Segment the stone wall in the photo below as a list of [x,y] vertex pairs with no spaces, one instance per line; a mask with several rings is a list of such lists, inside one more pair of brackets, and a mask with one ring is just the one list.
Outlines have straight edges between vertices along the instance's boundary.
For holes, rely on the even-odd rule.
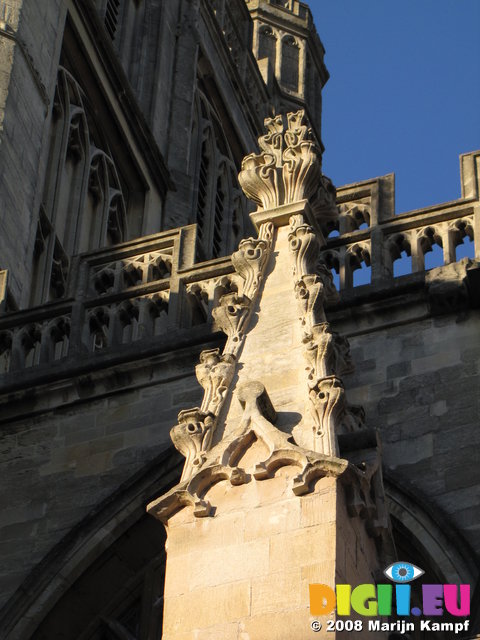
[[412,488],[434,508],[443,513],[462,534],[476,552],[480,553],[480,480],[475,450],[480,444],[480,434],[478,429],[480,386],[480,351],[477,344],[480,327],[480,312],[473,310],[462,318],[457,315],[421,319],[386,328],[380,328],[349,337],[357,372],[344,378],[351,400],[365,407],[367,423],[380,430],[383,444],[383,458],[386,472]]
[[16,303],[22,305],[28,300],[34,234],[33,223],[40,203],[42,179],[44,168],[46,144],[46,126],[50,112],[50,97],[54,86],[65,17],[65,8],[59,0],[39,4],[33,0],[14,1],[2,3],[4,25],[0,31],[3,52],[2,77],[2,129],[1,133],[2,149],[0,160],[0,190],[2,202],[2,216],[0,224],[0,236],[9,240],[2,244],[2,268],[9,268],[9,286]]
[[[84,385],[81,378],[72,379],[43,390],[31,390],[22,403],[29,409],[1,426],[3,433],[1,449],[2,461],[0,563],[2,570],[0,588],[2,605],[48,552],[106,498],[163,452],[171,447],[169,432],[180,410],[186,405],[195,405],[201,396],[201,389],[193,376],[194,364],[203,345],[193,349],[157,357],[98,373]],[[36,393],[48,398],[49,410],[37,410]],[[17,404],[17,413],[22,413]]]

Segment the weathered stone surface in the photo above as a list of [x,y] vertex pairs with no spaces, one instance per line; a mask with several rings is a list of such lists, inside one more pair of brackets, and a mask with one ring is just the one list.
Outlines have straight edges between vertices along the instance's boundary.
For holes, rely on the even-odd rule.
[[[207,501],[223,510],[219,527],[204,498],[172,516],[176,532],[169,540],[172,569],[167,572],[167,592],[178,598],[193,584],[196,604],[214,588],[219,614],[202,611],[202,630],[194,626],[191,607],[177,599],[177,610],[192,626],[178,638],[256,640],[313,636],[305,593],[311,581],[373,581],[374,549],[363,528],[375,529],[375,519],[348,515],[343,509],[368,513],[366,494],[328,501],[340,463],[324,469],[301,456],[297,447],[332,451],[336,429],[347,435],[362,422],[357,408],[347,406],[323,420],[320,380],[334,375],[341,379],[348,401],[366,408],[365,424],[381,431],[386,476],[396,492],[393,523],[400,549],[413,558],[420,547],[432,574],[475,584],[480,550],[479,473],[476,457],[479,441],[478,259],[480,154],[476,152],[461,156],[462,199],[395,216],[393,174],[336,189],[319,171],[321,88],[327,78],[323,54],[308,8],[296,2],[284,7],[270,0],[203,2],[124,2],[117,23],[105,28],[105,14],[95,15],[92,2],[5,0],[0,9],[0,249],[0,449],[2,476],[0,497],[0,627],[7,640],[49,639],[59,627],[67,638],[95,620],[97,635],[130,633],[110,613],[120,602],[142,601],[142,634],[157,638],[159,631],[145,622],[160,619],[164,559],[140,575],[133,570],[132,552],[114,546],[149,501],[174,485],[181,473],[168,433],[181,411],[193,406],[220,418],[220,427],[200,453],[205,456],[226,435],[233,443],[207,492]],[[242,156],[252,152],[264,117],[294,110],[290,123],[271,118],[272,136],[261,149],[282,186],[272,197],[281,209],[254,214],[255,226],[271,224],[257,240],[236,177]],[[240,393],[226,398],[231,372],[200,371],[202,389],[195,381],[195,366],[203,350],[207,370],[225,347],[225,338],[211,332],[212,310],[221,299],[245,310],[245,327],[233,323],[230,355],[238,356],[234,385],[260,381],[271,404],[258,400],[255,421]],[[115,185],[126,192],[126,231],[119,233],[121,201],[115,191],[117,211],[102,209],[101,197]],[[307,529],[334,536],[336,543],[323,558],[314,539],[311,564],[303,537]],[[442,246],[445,266],[424,272],[425,258],[434,243]],[[394,278],[394,262],[404,251],[412,260],[412,273]],[[468,236],[478,256],[456,260],[456,248]],[[142,478],[160,465],[167,478],[144,487]],[[371,284],[353,287],[362,264],[371,268]],[[291,129],[283,143],[285,171],[271,142]],[[307,131],[297,111],[305,103],[316,131]],[[199,559],[196,573],[189,571],[196,558],[180,554],[193,540]],[[98,159],[66,185],[80,159]],[[77,193],[92,217],[74,218]],[[132,547],[144,553],[144,530],[132,535]],[[236,512],[228,497],[242,494],[245,510]],[[162,551],[164,538],[156,531],[149,547]],[[306,409],[315,386],[316,421]],[[264,190],[276,185],[272,175],[258,177]],[[339,278],[340,300],[332,285],[331,268]],[[285,84],[283,60],[297,86]],[[56,127],[67,110],[73,126]],[[216,328],[231,330],[228,313]],[[278,584],[279,598],[273,606],[269,594]],[[234,554],[237,547],[246,553],[244,566]],[[284,576],[279,569],[285,554],[289,570]],[[79,242],[66,246],[76,228]],[[291,56],[279,56],[283,43]],[[349,372],[350,355],[357,371]],[[297,207],[300,196],[311,200]]]

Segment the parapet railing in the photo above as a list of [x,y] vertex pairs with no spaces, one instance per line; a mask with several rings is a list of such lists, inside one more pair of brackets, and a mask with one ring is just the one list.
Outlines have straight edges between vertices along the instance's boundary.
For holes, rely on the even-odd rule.
[[15,375],[18,371],[35,367],[41,370],[48,366],[91,356],[96,357],[116,351],[127,345],[149,343],[172,332],[210,322],[210,310],[216,300],[229,290],[228,274],[233,272],[230,256],[194,265],[196,226],[191,225],[78,256],[73,259],[68,298],[28,309],[0,315],[0,374]]
[[338,220],[322,226],[327,243],[321,257],[332,271],[337,288],[341,291],[350,290],[357,286],[387,286],[397,279],[435,267],[452,264],[463,258],[480,259],[480,209],[478,193],[478,176],[480,172],[480,151],[461,156],[462,182],[462,199],[428,207],[398,215],[394,215],[394,174],[337,188],[337,203],[340,214]]
[[[211,310],[221,296],[237,290],[233,266],[229,256],[194,264],[196,225],[190,225],[77,256],[73,260],[67,297],[33,308],[0,314],[0,373],[6,383],[23,370],[38,370],[39,374],[47,367],[62,364],[62,371],[82,359],[89,361],[129,351],[138,357],[142,345],[152,345],[170,335],[189,332],[198,325],[208,326],[211,322]],[[320,258],[331,268],[341,292],[349,297],[357,291],[363,295],[378,289],[393,289],[397,278],[406,279],[426,269],[425,257],[435,246],[442,250],[444,265],[453,264],[462,257],[457,248],[463,245],[470,252],[474,247],[479,260],[480,212],[477,177],[480,172],[480,153],[462,156],[463,197],[455,201],[394,216],[393,204],[394,179],[391,175],[339,188],[336,196],[340,214],[338,221],[323,227],[327,241]],[[410,263],[410,274],[396,268],[396,263],[406,258]],[[367,277],[358,282],[356,272]]]

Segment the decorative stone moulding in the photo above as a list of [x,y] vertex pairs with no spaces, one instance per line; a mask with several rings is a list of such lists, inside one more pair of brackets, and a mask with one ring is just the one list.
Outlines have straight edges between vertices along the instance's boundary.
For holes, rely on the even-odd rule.
[[195,470],[200,468],[205,459],[205,455],[209,448],[212,439],[215,416],[210,413],[206,413],[196,408],[181,411],[178,416],[178,424],[172,428],[170,435],[175,446],[184,456],[186,460],[181,480],[189,479],[193,474]]
[[175,446],[186,459],[181,480],[187,480],[202,466],[206,458],[206,454],[210,448],[216,425],[217,418],[234,373],[235,356],[228,354],[220,354],[219,349],[201,351],[200,362],[196,367],[196,376],[204,391],[201,407],[181,411],[178,416],[178,423],[170,432],[172,440]]
[[196,367],[196,376],[204,391],[201,407],[180,412],[177,425],[171,430],[172,441],[176,447],[186,458],[182,481],[189,479],[205,464],[206,454],[210,447],[218,418],[234,375],[236,356],[242,345],[252,310],[253,303],[257,296],[273,241],[273,226],[270,222],[260,226],[258,239],[248,238],[240,242],[238,251],[232,255],[232,260],[240,285],[241,293],[234,291],[221,296],[218,304],[212,311],[215,325],[227,335],[227,341],[223,354],[217,349],[203,351],[200,355],[200,362]]
[[197,380],[204,389],[204,396],[200,410],[206,413],[217,415],[233,377],[235,357],[230,354],[220,354],[219,349],[212,349],[201,352],[200,357],[200,362],[195,368]]
[[[338,299],[338,293],[335,289],[330,271],[318,261],[319,252],[324,243],[323,236],[306,222],[302,212],[290,217],[289,250],[293,260],[293,280],[303,333],[304,352],[307,363],[308,409],[313,422],[310,427],[307,419],[295,430],[295,436],[306,446],[312,446],[315,451],[332,456],[338,456],[337,435],[345,430],[353,429],[360,423],[349,417],[343,384],[339,376],[352,370],[352,365],[348,341],[332,331],[325,315],[325,303]],[[313,433],[307,433],[311,427]]]
[[325,241],[319,232],[315,233],[314,229],[310,225],[305,223],[303,214],[295,214],[290,219],[290,232],[288,236],[290,249],[294,257],[294,268],[293,273],[294,277],[300,278],[304,275],[313,273],[319,258],[319,252]]
[[332,330],[329,322],[325,322],[312,325],[310,333],[306,336],[305,343],[305,354],[308,364],[308,376],[309,386],[313,388],[317,383],[321,379],[335,374],[342,375],[353,372],[353,367],[348,340]]
[[313,418],[315,436],[320,439],[320,446],[315,448],[326,455],[334,456],[338,456],[338,449],[336,435],[338,433],[342,415],[344,413],[346,404],[345,393],[342,381],[334,375],[319,380],[309,391],[310,407],[310,411]]
[[246,195],[257,204],[259,209],[268,210],[309,199],[315,215],[331,216],[338,214],[334,204],[332,208],[332,195],[333,185],[321,175],[321,151],[307,122],[304,109],[296,112],[265,119],[266,134],[258,139],[260,153],[247,155],[242,162],[242,170],[239,175],[239,182]]
[[250,299],[253,298],[260,284],[262,277],[262,273],[266,263],[269,245],[267,241],[260,239],[249,238],[239,243],[239,249],[231,255],[232,262],[236,271],[242,278],[244,282],[243,287],[243,295]]
[[232,262],[241,283],[240,289],[243,293],[231,293],[221,296],[217,307],[212,310],[212,314],[217,327],[227,335],[227,343],[224,351],[233,355],[237,354],[241,346],[256,297],[257,297],[273,242],[273,225],[270,221],[260,225],[258,239],[250,238],[240,241],[238,250],[232,254]]
[[[298,496],[305,495],[314,491],[316,481],[325,477],[337,477],[345,487],[348,511],[351,517],[360,517],[365,520],[369,536],[380,536],[388,527],[388,522],[383,506],[381,478],[379,483],[373,481],[379,471],[379,460],[377,450],[372,448],[367,460],[358,465],[333,455],[309,451],[291,442],[289,435],[275,428],[276,413],[262,382],[250,381],[241,385],[237,390],[238,398],[243,408],[243,414],[237,429],[227,435],[213,447],[203,453],[200,466],[193,465],[191,473],[185,473],[180,482],[166,494],[150,503],[147,508],[149,513],[165,523],[177,512],[186,507],[193,507],[193,514],[197,517],[212,517],[215,513],[215,505],[210,503],[206,496],[210,488],[222,480],[233,486],[272,479],[281,467],[295,467],[297,471],[291,481],[291,491]],[[181,413],[184,428],[181,433],[178,425],[171,431],[177,447],[179,443],[192,460],[198,459],[208,428],[208,416],[195,409]],[[266,458],[256,463],[252,469],[247,470],[238,465],[243,455],[255,440],[261,440],[267,449]],[[326,413],[335,411],[335,400],[327,401]],[[333,383],[327,393],[337,388],[341,396],[344,390]],[[193,435],[185,437],[185,431]]]
[[306,275],[296,281],[294,286],[296,299],[297,299],[299,308],[301,314],[300,319],[303,327],[309,329],[318,324],[326,322],[323,300],[324,285],[321,278],[317,274]]
[[324,241],[323,236],[311,226],[305,223],[304,214],[295,214],[290,219],[290,231],[288,238],[290,251],[294,261],[293,265],[294,289],[299,308],[301,322],[307,336],[311,333],[313,325],[326,322],[324,305],[338,300],[338,293],[334,286],[331,272],[319,260],[319,253]]
[[228,336],[226,351],[233,354],[237,352],[246,327],[246,323],[251,309],[251,300],[245,296],[240,296],[237,294],[233,293],[225,295],[220,298],[219,306],[213,309],[212,313],[216,326]]
[[[194,516],[206,517],[215,515],[215,492],[208,492],[219,481],[227,482],[225,488],[272,479],[281,467],[294,467],[287,475],[293,493],[300,496],[315,491],[316,480],[328,476],[338,478],[346,488],[349,514],[366,519],[372,536],[388,528],[388,521],[381,512],[383,496],[381,480],[375,484],[379,468],[379,455],[376,440],[370,442],[360,461],[341,459],[340,436],[350,444],[366,433],[363,409],[348,406],[341,375],[352,370],[348,341],[332,331],[326,319],[324,305],[338,299],[330,271],[318,260],[325,241],[312,210],[321,180],[320,154],[306,121],[304,111],[266,120],[267,134],[259,139],[260,153],[245,157],[239,179],[245,192],[260,208],[251,216],[258,229],[258,237],[242,240],[232,258],[236,290],[227,289],[212,312],[215,325],[228,336],[223,353],[216,349],[203,351],[195,373],[205,392],[201,407],[180,412],[178,423],[171,431],[173,443],[187,459],[180,483],[148,506],[149,513],[166,523],[173,514],[187,506],[193,507]],[[262,381],[243,379],[241,385],[234,382],[239,357],[254,358],[250,350],[241,355],[256,300],[260,296],[274,243],[276,252],[272,267],[291,262],[292,285],[298,305],[307,372],[303,418],[289,433],[275,427],[276,414]],[[242,413],[225,411],[227,397],[230,403],[241,403]],[[214,441],[213,433],[221,427],[223,431]]]

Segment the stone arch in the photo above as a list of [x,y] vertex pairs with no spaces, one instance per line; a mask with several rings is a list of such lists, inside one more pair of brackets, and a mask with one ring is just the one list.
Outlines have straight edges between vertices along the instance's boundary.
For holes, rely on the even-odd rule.
[[331,272],[334,284],[338,291],[340,288],[340,282],[341,260],[340,253],[334,249],[330,249],[321,253],[321,260],[327,267]]
[[475,242],[473,218],[466,217],[461,219],[452,221],[448,227],[448,237],[449,251],[448,262],[453,262],[467,256],[463,255],[459,255],[458,250],[464,243],[466,239],[467,242],[472,244],[473,253],[470,257],[474,258],[475,250]]
[[260,25],[258,32],[258,54],[257,59],[260,60],[268,57],[268,59],[274,72],[276,67],[277,51],[278,35],[270,25]]
[[[410,237],[408,233],[398,233],[387,238],[386,247],[386,265],[392,275],[395,277],[400,274],[398,266],[401,261],[405,262],[402,269],[405,273],[412,272],[412,267],[411,263],[412,255],[412,251]],[[407,269],[408,266],[406,262],[410,262],[409,269]]]
[[231,149],[223,128],[221,120],[213,104],[201,90],[197,88],[192,134],[196,141],[192,147],[192,161],[196,192],[192,210],[196,213],[192,221],[197,224],[197,248],[200,259],[223,256],[232,250],[229,231],[234,223],[238,230],[243,229],[243,219],[246,213],[241,201],[243,197],[238,186],[236,169]]
[[[181,467],[178,454],[168,450],[160,455],[143,470],[104,501],[57,544],[25,580],[17,592],[6,605],[0,624],[4,640],[52,640],[57,637],[66,637],[79,640],[106,640],[112,638],[140,637],[131,632],[132,624],[146,625],[145,619],[149,618],[153,625],[162,620],[165,532],[161,523],[145,513],[145,506],[160,492],[165,491],[180,479]],[[161,639],[161,624],[144,633],[141,637]],[[144,613],[139,611],[139,603]]]
[[371,211],[371,207],[369,203],[355,202],[347,202],[339,205],[340,213],[340,217],[342,221],[341,225],[344,232],[350,232],[364,229],[370,227]]
[[366,282],[357,282],[354,275],[357,270],[362,271],[371,270],[370,247],[365,243],[358,243],[348,248],[345,257],[345,284],[347,288],[352,287],[359,286],[359,284],[369,284]]
[[126,344],[132,342],[137,339],[138,335],[139,309],[139,301],[134,299],[132,300],[126,300],[120,303],[114,311],[115,315],[113,331],[113,342],[116,344]]
[[478,578],[479,571],[475,557],[468,544],[442,514],[434,510],[418,495],[418,489],[414,493],[386,473],[384,479],[388,510],[392,521],[393,531],[399,554],[403,552],[411,555],[411,557],[399,558],[418,563],[437,583],[441,582],[457,584],[462,583],[469,583],[473,586]]
[[121,242],[126,239],[127,232],[126,188],[121,179],[101,128],[96,124],[95,107],[89,103],[88,97],[73,75],[65,67],[59,67],[52,111],[48,157],[34,253],[35,267],[31,291],[31,301],[34,305],[63,297],[66,293],[71,256],[77,253]]
[[286,35],[282,38],[281,45],[281,74],[280,74],[282,85],[287,89],[295,93],[299,92],[299,82],[300,76],[299,72],[300,58],[300,48],[297,39],[291,35]]
[[110,345],[111,341],[110,318],[110,309],[108,306],[92,308],[87,314],[87,321],[85,324],[84,341],[89,350],[93,352],[99,351],[104,348]]
[[40,361],[43,363],[59,360],[68,354],[70,332],[70,316],[60,316],[45,324],[42,332]]
[[442,251],[442,262],[444,262],[444,244],[442,236],[441,229],[438,229],[434,226],[429,226],[422,229],[417,232],[417,244],[418,258],[420,270],[432,268],[425,256],[430,252],[433,256],[436,248],[440,248]]

